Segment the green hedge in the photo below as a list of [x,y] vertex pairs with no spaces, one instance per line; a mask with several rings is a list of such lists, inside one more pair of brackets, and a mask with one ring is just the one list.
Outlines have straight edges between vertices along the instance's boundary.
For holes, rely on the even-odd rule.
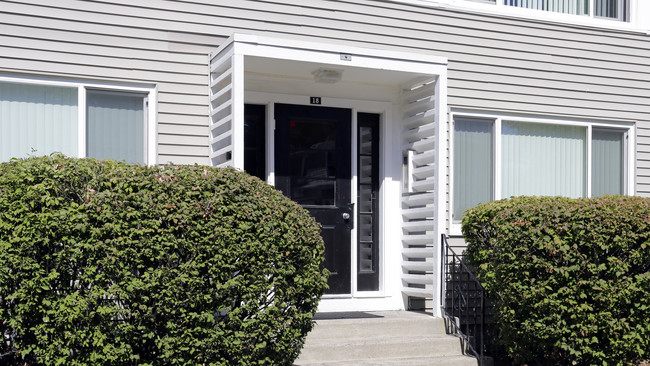
[[463,218],[463,233],[468,243],[467,253],[469,262],[477,269],[477,275],[496,302],[496,313],[501,341],[514,361],[553,365],[635,365],[641,360],[650,358],[650,199],[636,197],[606,196],[592,199],[571,199],[555,197],[521,197],[489,203],[467,211]]
[[[71,365],[290,365],[300,351],[319,300],[326,287],[327,272],[321,268],[324,248],[318,226],[306,211],[263,182],[233,169],[217,169],[195,166],[143,167],[112,162],[54,156],[0,163],[0,329],[6,336],[15,333],[16,364]],[[0,355],[9,351],[6,342],[1,343]]]

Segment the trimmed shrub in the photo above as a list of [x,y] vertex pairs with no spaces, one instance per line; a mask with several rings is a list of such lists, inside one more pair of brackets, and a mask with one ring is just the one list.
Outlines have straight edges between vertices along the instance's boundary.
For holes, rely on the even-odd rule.
[[500,340],[515,361],[543,365],[634,365],[650,356],[650,200],[638,197],[606,196],[592,199],[572,199],[556,197],[519,197],[481,205],[466,212],[463,219],[463,233],[468,243],[467,258],[477,271],[477,275],[496,302],[495,314],[500,332]]
[[[327,273],[321,266],[324,250],[319,227],[306,211],[263,182],[238,171],[197,166],[143,167],[107,161],[52,156],[0,163],[0,329],[8,340],[15,335],[15,363],[53,365],[290,365],[297,356],[308,333],[317,304],[326,287]],[[6,342],[1,343],[0,355],[8,351]]]

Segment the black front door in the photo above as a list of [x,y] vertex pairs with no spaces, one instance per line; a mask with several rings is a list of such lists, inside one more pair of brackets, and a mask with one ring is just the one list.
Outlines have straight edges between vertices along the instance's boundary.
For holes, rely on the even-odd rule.
[[351,109],[281,104],[275,104],[275,153],[276,187],[288,197],[300,204],[322,225],[322,234],[325,244],[325,266],[331,273],[328,283],[330,294],[351,294],[351,239],[350,235],[353,224],[351,197]]

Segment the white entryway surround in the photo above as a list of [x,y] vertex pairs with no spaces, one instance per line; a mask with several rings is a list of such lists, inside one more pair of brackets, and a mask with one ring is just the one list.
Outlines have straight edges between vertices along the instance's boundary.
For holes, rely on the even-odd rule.
[[[380,207],[379,211],[380,272],[379,291],[356,291],[356,230],[352,229],[352,292],[345,295],[325,295],[319,306],[320,312],[341,311],[399,310],[407,307],[409,296],[431,299],[439,303],[440,234],[445,231],[446,216],[447,106],[447,58],[436,56],[242,34],[234,34],[210,55],[210,159],[213,166],[233,166],[240,169],[244,168],[244,103],[263,104],[267,106],[267,182],[274,184],[274,103],[300,104],[309,105],[317,101],[322,106],[352,109],[352,141],[356,141],[356,112],[376,113],[381,115],[380,140]],[[332,70],[340,76],[340,81],[325,83],[315,81],[314,73],[318,70]],[[352,198],[356,197],[356,159],[352,159]],[[352,157],[357,155],[353,144]]]

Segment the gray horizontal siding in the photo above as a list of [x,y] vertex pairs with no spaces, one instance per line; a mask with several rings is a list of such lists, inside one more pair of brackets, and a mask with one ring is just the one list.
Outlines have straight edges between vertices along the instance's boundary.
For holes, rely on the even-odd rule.
[[229,0],[181,1],[149,0],[135,4],[128,0],[76,1],[25,0],[4,2],[0,12],[0,69],[4,71],[156,84],[159,92],[159,161],[180,163],[195,162],[207,163],[207,57],[230,33],[240,32],[439,55],[449,58],[449,106],[453,108],[637,122],[637,192],[650,196],[650,110],[647,99],[650,88],[650,42],[645,34],[556,24],[533,20],[525,20],[374,0],[273,0],[261,1]]

